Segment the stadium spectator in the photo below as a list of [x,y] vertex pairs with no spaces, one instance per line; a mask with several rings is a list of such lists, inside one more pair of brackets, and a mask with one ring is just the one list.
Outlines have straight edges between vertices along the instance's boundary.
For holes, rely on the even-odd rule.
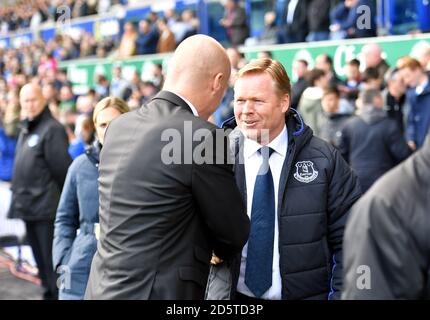
[[66,134],[62,125],[53,118],[45,104],[40,87],[28,83],[20,90],[20,103],[26,119],[20,132],[15,159],[12,180],[12,202],[8,218],[18,218],[24,220],[26,226],[27,238],[31,246],[38,268],[44,291],[44,299],[57,299],[56,276],[52,266],[52,245],[55,214],[69,164],[71,160],[67,152],[68,143]]
[[[350,38],[355,38],[372,37],[376,36],[376,27],[375,10],[371,0],[346,0],[338,4],[330,13],[331,21],[330,29],[331,31],[331,39],[336,40]],[[370,9],[370,13],[366,20],[359,17],[364,13],[359,7]]]
[[349,60],[345,66],[345,75],[346,79],[340,84],[338,86],[339,91],[341,92],[341,96],[344,98],[353,106],[355,105],[355,101],[358,97],[358,94],[360,90],[362,80],[360,70],[360,61],[356,59],[351,59],[353,60]]
[[267,58],[269,59],[273,59],[273,56],[271,51],[263,50],[264,51],[259,51],[257,54],[257,59]]
[[94,89],[95,90],[97,99],[101,99],[108,96],[109,94],[110,84],[108,80],[105,75],[101,74],[97,74],[96,77]]
[[164,17],[167,21],[167,24],[170,29],[172,29],[173,25],[178,21],[178,17],[174,9],[173,8],[169,8],[164,11]]
[[75,112],[76,110],[76,96],[74,95],[72,87],[69,85],[63,85],[60,90],[60,111],[63,112],[68,111]]
[[137,55],[150,54],[155,54],[157,51],[157,46],[159,38],[159,34],[157,30],[151,25],[151,21],[148,19],[144,19],[139,22],[139,31],[138,36],[136,41],[137,51]]
[[297,109],[302,95],[305,90],[309,85],[306,78],[308,71],[308,61],[301,59],[293,61],[293,72],[298,80],[293,84],[292,88],[291,107]]
[[225,28],[227,36],[231,45],[236,46],[243,44],[249,35],[249,31],[247,23],[247,17],[244,8],[239,5],[237,0],[225,0],[224,7],[224,17],[220,20],[220,24]]
[[19,130],[20,110],[19,98],[17,94],[18,90],[12,90],[7,95],[3,112],[0,112],[0,181],[5,181],[9,182],[12,178],[13,166],[15,156],[15,152]]
[[383,85],[383,79],[381,79],[380,74],[377,68],[373,67],[369,67],[364,70],[364,71],[362,75],[362,84],[361,89],[372,89],[381,90]]
[[[93,141],[94,131],[95,130],[90,116],[86,114],[82,114],[77,117],[75,127],[73,140],[69,144],[68,152],[70,156],[73,160],[85,152],[86,148],[90,146]],[[83,96],[79,97],[82,98]]]
[[226,52],[229,59],[231,68],[231,72],[228,86],[224,95],[218,107],[213,114],[211,121],[219,127],[221,127],[224,122],[234,116],[233,106],[234,94],[234,90],[233,90],[235,79],[236,81],[236,75],[241,66],[246,63],[244,58],[237,48],[227,48]]
[[244,64],[244,57],[242,53],[236,48],[232,47],[226,49],[227,54],[229,58],[230,63],[232,70],[236,71],[240,69],[240,66]]
[[304,121],[313,131],[315,136],[319,136],[319,131],[322,112],[321,101],[323,94],[324,90],[329,89],[329,80],[328,76],[325,71],[315,68],[309,72],[307,76],[307,80],[309,84],[309,87],[305,89],[300,99],[299,103],[298,108],[302,117]]
[[430,43],[427,41],[420,41],[413,47],[410,56],[413,58],[417,59],[426,71],[430,71]]
[[305,40],[308,42],[312,42],[319,41],[328,40],[330,36],[329,28],[330,24],[330,9],[331,5],[330,1],[324,0],[310,0],[308,5],[307,12],[307,24],[309,29],[309,33]]
[[86,32],[82,34],[80,42],[79,51],[79,55],[81,58],[95,55],[97,46],[97,42],[96,41],[92,35]]
[[127,89],[128,89],[130,85],[128,81],[123,78],[122,73],[122,69],[120,65],[117,65],[113,67],[112,74],[112,79],[110,83],[109,94],[110,96],[119,98],[124,99],[127,93]]
[[321,115],[323,117],[319,123],[318,136],[319,137],[328,142],[337,148],[339,148],[341,143],[342,131],[346,123],[350,119],[350,114],[340,113],[340,102],[341,98],[339,90],[336,88],[329,88],[324,91],[321,102],[322,107],[323,111]]
[[376,89],[366,89],[360,93],[361,107],[359,115],[351,119],[344,127],[342,131],[340,151],[345,159],[356,173],[360,181],[363,193],[367,191],[378,178],[412,154],[395,120],[388,118],[383,109],[383,99],[380,91]]
[[427,133],[430,127],[430,77],[420,63],[416,60],[410,57],[403,57],[397,61],[397,66],[405,83],[410,88],[407,92],[407,99],[410,105],[410,109],[407,118],[407,122],[406,133],[409,145],[414,149],[419,149],[423,144]]
[[321,54],[316,57],[315,62],[315,68],[322,70],[326,73],[329,80],[329,86],[334,87],[338,87],[342,82],[337,75],[334,69],[333,63],[333,59],[327,54]]
[[171,25],[170,29],[175,35],[176,45],[180,44],[186,38],[197,33],[199,28],[199,20],[195,16],[193,10],[186,9],[181,13],[181,18]]
[[383,82],[385,74],[389,68],[388,64],[382,57],[382,50],[377,43],[371,43],[363,46],[361,52],[363,57],[364,63],[365,68],[377,68],[381,82]]
[[307,1],[291,0],[286,2],[281,24],[278,42],[281,43],[289,43],[304,42],[308,33],[308,22],[307,18],[308,14],[307,9]]
[[270,11],[265,13],[264,18],[264,29],[262,33],[258,38],[257,43],[260,45],[269,45],[276,44],[278,41],[278,35],[279,31],[276,25],[276,15],[274,11]]
[[407,114],[409,113],[410,107],[408,99],[406,98],[406,94],[407,88],[398,70],[396,69],[387,72],[385,77],[386,87],[383,92],[384,105],[384,109],[387,113],[388,116],[396,121],[402,133],[404,133],[407,119]]
[[141,79],[144,81],[151,82],[159,91],[163,85],[164,81],[164,77],[162,64],[156,64],[148,63],[145,67],[145,71],[142,75]]
[[142,97],[142,103],[147,103],[152,100],[152,99],[159,91],[159,87],[154,84],[153,82],[149,81],[145,81],[141,84],[140,89]]
[[117,57],[119,59],[124,59],[130,57],[136,53],[136,43],[137,39],[141,36],[139,33],[139,37],[135,29],[134,24],[131,22],[127,22],[124,26],[124,32],[122,36],[118,50]]
[[157,21],[157,25],[159,34],[159,38],[157,46],[157,53],[162,53],[171,52],[175,50],[176,44],[175,37],[173,33],[169,28],[167,24],[167,20],[164,18],[159,18]]

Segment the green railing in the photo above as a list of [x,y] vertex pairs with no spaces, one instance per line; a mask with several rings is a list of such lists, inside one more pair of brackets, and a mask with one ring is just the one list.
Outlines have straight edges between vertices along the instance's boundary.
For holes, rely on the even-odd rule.
[[[344,66],[346,62],[354,58],[361,60],[361,48],[368,43],[378,43],[382,48],[384,57],[391,66],[395,65],[397,59],[402,56],[409,55],[414,46],[421,41],[425,41],[430,42],[430,34],[421,34],[417,35],[395,36],[335,41],[329,41],[310,43],[305,43],[286,45],[260,46],[249,48],[241,48],[247,59],[255,58],[258,52],[263,51],[268,51],[272,52],[274,59],[279,60],[283,64],[290,75],[292,74],[292,62],[296,59],[304,59],[308,61],[312,69],[314,60],[320,53],[325,53],[333,57],[335,71],[341,78],[344,74]],[[77,93],[84,93],[88,88],[93,86],[96,74],[103,74],[110,78],[113,65],[120,64],[123,68],[123,73],[126,78],[131,77],[134,71],[144,73],[151,63],[162,63],[164,67],[167,67],[167,61],[171,54],[161,54],[157,55],[138,56],[125,60],[116,60],[111,58],[99,59],[74,60],[60,63],[60,68],[67,69],[68,79],[72,82]]]

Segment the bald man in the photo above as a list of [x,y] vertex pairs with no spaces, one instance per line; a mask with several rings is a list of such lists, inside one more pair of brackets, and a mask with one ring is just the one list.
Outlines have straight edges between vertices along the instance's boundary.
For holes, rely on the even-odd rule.
[[26,227],[26,235],[33,252],[38,268],[44,291],[44,299],[57,299],[56,277],[52,265],[52,245],[55,215],[64,182],[71,159],[67,151],[68,147],[68,141],[66,133],[62,125],[52,117],[43,97],[41,88],[33,84],[27,84],[20,90],[20,102],[25,118],[18,140],[14,165],[12,183],[12,202],[8,218],[18,218],[24,220]]
[[383,59],[382,54],[383,53],[381,47],[376,43],[370,43],[363,46],[361,52],[363,56],[366,68],[376,68],[379,74],[379,78],[383,81],[386,72],[388,71],[389,67],[388,63]]
[[97,252],[93,260],[85,299],[203,299],[209,271],[211,255],[215,254],[225,261],[241,251],[248,238],[249,222],[240,194],[236,186],[228,152],[226,135],[207,121],[218,105],[227,87],[230,74],[230,63],[223,47],[212,38],[200,34],[188,38],[179,45],[170,62],[163,90],[147,104],[114,120],[107,129],[100,161],[99,193],[100,197],[100,237]]

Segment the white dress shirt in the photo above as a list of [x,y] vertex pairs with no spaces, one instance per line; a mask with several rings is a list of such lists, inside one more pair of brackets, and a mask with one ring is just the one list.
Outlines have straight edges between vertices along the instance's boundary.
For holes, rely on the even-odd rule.
[[287,24],[292,24],[293,22],[295,10],[296,10],[299,0],[291,0],[288,5],[288,9],[287,16],[286,20]]
[[199,115],[196,108],[194,106],[191,102],[184,97],[176,93],[174,93],[187,103],[190,108],[191,109],[193,114],[197,117],[199,116]]
[[[288,144],[288,134],[285,125],[283,131],[273,140],[267,145],[274,150],[269,160],[269,164],[273,179],[275,200],[275,219],[274,242],[273,258],[272,277],[272,286],[263,294],[262,299],[275,300],[281,300],[282,284],[279,263],[279,244],[278,213],[278,199],[279,185],[282,168],[286,157]],[[251,218],[252,203],[255,183],[258,172],[263,160],[262,156],[258,151],[262,146],[254,140],[246,138],[244,142],[244,162],[246,183],[247,201],[247,215]],[[243,248],[241,261],[240,272],[237,287],[237,291],[251,297],[255,297],[245,284],[245,278],[248,243]]]

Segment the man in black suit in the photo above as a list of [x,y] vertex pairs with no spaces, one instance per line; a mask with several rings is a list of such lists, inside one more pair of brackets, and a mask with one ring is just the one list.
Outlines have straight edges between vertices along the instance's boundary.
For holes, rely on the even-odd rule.
[[245,9],[238,4],[236,0],[227,0],[224,5],[225,10],[223,19],[220,20],[220,24],[226,29],[227,36],[232,46],[236,47],[243,44],[249,35],[249,31]]
[[289,43],[304,42],[308,33],[309,28],[308,23],[308,0],[290,0],[286,2],[285,8],[279,40],[280,43]]
[[100,236],[97,253],[94,257],[86,293],[86,299],[203,299],[212,253],[226,259],[240,252],[248,237],[249,231],[249,221],[234,179],[226,135],[213,125],[206,121],[219,104],[227,87],[230,74],[229,60],[222,46],[212,38],[200,34],[184,40],[177,49],[171,61],[163,89],[152,101],[138,109],[114,120],[107,131],[100,161]]

